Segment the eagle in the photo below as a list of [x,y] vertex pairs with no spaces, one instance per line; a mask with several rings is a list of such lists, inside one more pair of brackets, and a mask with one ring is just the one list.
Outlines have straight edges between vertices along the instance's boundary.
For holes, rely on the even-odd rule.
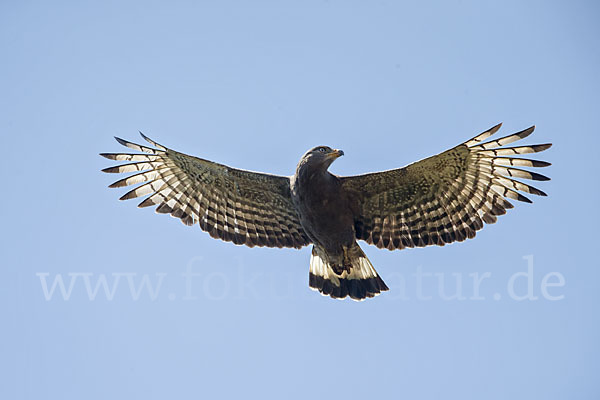
[[519,157],[524,154],[541,152],[551,147],[550,143],[509,147],[504,146],[529,136],[536,126],[493,140],[487,140],[501,128],[499,124],[467,141],[441,153],[401,168],[354,176],[337,176],[328,171],[329,166],[345,152],[326,146],[317,146],[306,152],[297,165],[294,175],[287,177],[238,169],[175,151],[159,144],[140,133],[153,147],[142,146],[116,137],[117,142],[139,153],[100,153],[105,158],[126,163],[101,170],[108,173],[135,173],[111,184],[111,188],[140,184],[119,198],[125,200],[147,196],[137,207],[156,206],[156,212],[170,214],[189,226],[197,224],[212,237],[240,245],[299,249],[312,244],[308,287],[332,298],[361,300],[373,297],[388,289],[359,245],[358,240],[389,250],[447,244],[473,238],[484,225],[493,223],[513,206],[509,200],[532,202],[522,193],[545,196],[544,192],[518,179],[546,181],[549,177],[517,167],[547,167],[548,162]]

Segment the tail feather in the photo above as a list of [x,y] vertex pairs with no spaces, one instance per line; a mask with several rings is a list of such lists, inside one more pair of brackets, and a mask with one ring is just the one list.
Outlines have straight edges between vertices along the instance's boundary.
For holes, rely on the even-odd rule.
[[360,247],[356,243],[355,256],[351,260],[351,267],[348,271],[344,270],[341,274],[335,272],[331,265],[317,253],[316,249],[313,247],[310,264],[309,279],[309,287],[314,290],[318,291],[322,294],[337,299],[342,299],[348,296],[355,300],[360,300],[373,297],[389,289],[377,273],[373,266]]

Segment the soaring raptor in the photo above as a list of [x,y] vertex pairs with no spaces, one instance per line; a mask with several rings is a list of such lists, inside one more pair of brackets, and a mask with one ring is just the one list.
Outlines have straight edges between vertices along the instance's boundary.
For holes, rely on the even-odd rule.
[[158,144],[142,134],[143,138],[156,148],[151,148],[115,138],[120,144],[144,154],[106,153],[100,154],[109,159],[128,163],[104,169],[108,173],[137,173],[113,183],[110,187],[119,187],[143,183],[120,198],[125,200],[149,195],[138,207],[157,206],[156,211],[180,218],[185,225],[197,224],[213,237],[240,245],[299,248],[312,244],[309,277],[309,287],[325,295],[341,299],[348,296],[356,300],[372,297],[388,289],[357,242],[361,240],[389,250],[444,244],[475,237],[476,231],[491,223],[513,206],[507,199],[532,202],[520,192],[546,196],[543,192],[514,178],[547,181],[546,176],[515,167],[545,167],[551,163],[514,156],[545,151],[551,144],[503,147],[528,136],[534,131],[534,127],[494,140],[485,141],[500,129],[499,124],[469,140],[442,153],[398,169],[347,177],[333,175],[327,171],[332,162],[345,153],[326,146],[315,147],[304,154],[291,178],[242,170],[180,153]]

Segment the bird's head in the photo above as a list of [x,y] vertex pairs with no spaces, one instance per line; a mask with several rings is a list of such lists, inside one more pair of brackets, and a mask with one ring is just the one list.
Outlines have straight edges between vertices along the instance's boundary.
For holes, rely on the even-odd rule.
[[339,157],[344,155],[344,152],[341,150],[331,148],[327,146],[317,146],[305,153],[301,160],[301,164],[304,164],[313,167],[319,167],[326,170],[330,166],[333,161]]

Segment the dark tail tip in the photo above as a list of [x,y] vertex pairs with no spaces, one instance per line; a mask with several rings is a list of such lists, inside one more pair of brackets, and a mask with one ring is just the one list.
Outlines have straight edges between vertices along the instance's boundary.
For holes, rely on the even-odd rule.
[[338,282],[319,276],[309,273],[309,287],[314,290],[318,291],[322,294],[337,299],[342,299],[348,297],[358,301],[374,297],[384,291],[390,290],[382,279],[378,276],[361,279],[348,279],[338,278]]

